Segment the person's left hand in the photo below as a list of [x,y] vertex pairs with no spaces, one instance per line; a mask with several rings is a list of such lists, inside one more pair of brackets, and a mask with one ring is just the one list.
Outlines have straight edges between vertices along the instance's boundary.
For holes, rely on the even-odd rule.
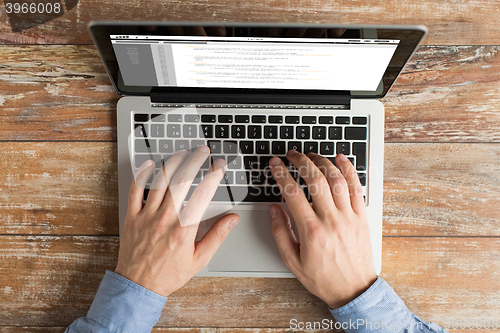
[[144,185],[154,170],[154,161],[146,161],[137,172],[129,191],[128,208],[122,232],[117,266],[115,272],[140,285],[162,296],[167,296],[181,287],[207,264],[231,229],[239,220],[239,216],[235,214],[226,215],[220,218],[202,238],[199,242],[195,242],[199,223],[213,196],[224,174],[226,165],[223,159],[216,160],[207,174],[195,189],[184,208],[183,202],[196,175],[203,163],[209,155],[208,146],[200,146],[191,154],[185,150],[177,153],[170,157],[161,170],[155,177],[145,205],[142,204]]

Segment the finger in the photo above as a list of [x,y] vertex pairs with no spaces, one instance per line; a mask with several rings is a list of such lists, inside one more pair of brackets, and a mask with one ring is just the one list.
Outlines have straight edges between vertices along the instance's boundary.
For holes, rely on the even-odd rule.
[[270,206],[270,212],[272,220],[272,232],[281,255],[283,262],[287,268],[295,274],[300,266],[299,244],[295,235],[291,227],[290,219],[288,215],[280,205],[274,204]]
[[323,173],[318,168],[307,156],[294,150],[288,152],[287,157],[290,162],[295,166],[306,183],[314,205],[314,209],[318,215],[325,216],[328,208],[333,206],[334,204],[329,184]]
[[309,203],[302,190],[293,177],[292,177],[280,158],[274,156],[269,163],[271,172],[279,187],[282,195],[285,200],[288,207],[297,224],[299,235],[299,237],[305,234],[306,228],[303,222],[312,220],[316,218],[316,214]]
[[239,216],[236,214],[228,214],[218,219],[196,245],[194,256],[195,257],[195,261],[199,263],[200,269],[206,266],[221,244],[227,236],[232,228],[239,222]]
[[317,154],[308,154],[313,161],[324,174],[329,184],[335,206],[339,209],[345,209],[351,206],[349,195],[349,191],[346,180],[343,176],[340,170],[334,165],[329,160],[322,156]]
[[170,181],[175,173],[181,166],[187,158],[189,156],[189,152],[185,150],[181,150],[176,153],[169,158],[162,167],[161,172],[158,173],[153,180],[149,194],[145,205],[145,209],[156,211],[164,200],[167,190]]
[[143,199],[145,186],[149,178],[155,169],[155,162],[151,160],[146,160],[141,166],[135,173],[129,190],[129,194],[127,207],[130,214],[135,215],[141,211],[143,207]]
[[180,214],[179,220],[181,227],[200,222],[214,195],[224,175],[226,165],[225,161],[221,159],[217,159],[212,166],[201,182],[197,185],[188,201]]
[[360,181],[355,168],[345,155],[341,154],[338,154],[335,159],[336,163],[343,175],[347,182],[349,191],[350,201],[353,210],[358,214],[365,211],[365,205],[363,196],[363,192]]
[[178,214],[180,213],[187,194],[194,179],[205,161],[209,155],[209,148],[205,145],[201,145],[191,154],[173,176],[170,181],[165,199],[162,205],[165,208],[175,208]]

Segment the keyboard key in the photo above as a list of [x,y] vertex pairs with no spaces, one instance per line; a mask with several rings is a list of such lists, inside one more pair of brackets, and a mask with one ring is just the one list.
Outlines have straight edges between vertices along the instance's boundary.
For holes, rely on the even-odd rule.
[[189,150],[189,141],[187,140],[175,140],[175,151],[185,150]]
[[215,137],[218,138],[229,138],[229,125],[216,125],[215,128]]
[[203,140],[192,140],[191,143],[191,149],[195,149],[200,146],[202,145],[206,145],[206,142]]
[[201,167],[203,169],[208,169],[209,167],[210,157],[207,157]]
[[201,125],[201,131],[204,138],[213,138],[213,125]]
[[147,114],[134,114],[134,121],[137,122],[147,122],[149,119],[149,115]]
[[286,145],[284,141],[273,141],[272,144],[272,153],[273,155],[282,154],[286,154]]
[[226,154],[230,153],[231,154],[236,154],[238,151],[237,141],[223,141],[223,152]]
[[167,127],[167,137],[172,138],[179,138],[181,135],[181,125],[179,124],[168,124]]
[[334,146],[333,142],[321,142],[320,145],[320,154],[323,155],[333,155],[334,153]]
[[188,114],[184,116],[185,122],[199,122],[200,120],[200,116],[196,114]]
[[305,142],[304,145],[304,154],[306,154],[310,152],[317,153],[318,153],[318,142]]
[[173,153],[173,140],[159,140],[159,152],[164,153]]
[[364,173],[358,173],[359,181],[360,179],[361,186],[366,186],[366,174]]
[[280,138],[283,139],[293,139],[293,127],[291,126],[281,126],[280,129]]
[[269,146],[269,141],[257,141],[256,144],[256,153],[259,154],[268,154],[270,153]]
[[208,142],[208,146],[210,149],[210,153],[213,154],[217,154],[222,153],[222,142],[217,140],[209,140]]
[[232,185],[234,183],[233,179],[234,175],[233,176],[233,171],[226,171],[223,177],[220,182],[222,184]]
[[350,124],[350,117],[346,116],[337,116],[336,119],[336,124]]
[[288,150],[295,150],[299,152],[302,152],[302,143],[297,141],[289,141],[288,144]]
[[272,174],[269,169],[266,173],[267,184],[270,185],[276,185],[277,183],[273,176],[272,175]]
[[278,126],[264,126],[264,138],[267,139],[274,139],[278,138]]
[[164,131],[165,129],[163,124],[152,124],[151,127],[151,131],[150,133],[152,137],[164,137],[165,135]]
[[302,116],[302,124],[316,124],[317,118],[316,120],[316,116]]
[[300,122],[300,117],[298,116],[286,116],[285,119],[285,123],[290,124],[299,124]]
[[326,127],[324,126],[315,126],[313,127],[313,131],[312,138],[315,139],[326,139]]
[[248,126],[248,138],[251,139],[261,139],[262,135],[262,127],[259,125],[252,125]]
[[352,165],[355,166],[355,161],[354,157],[348,157],[349,160]]
[[152,114],[151,117],[151,121],[154,122],[164,122],[166,121],[166,117],[165,114]]
[[256,115],[252,116],[252,123],[266,123],[266,116],[259,115]]
[[352,122],[353,124],[366,125],[367,123],[367,117],[354,117],[352,118]]
[[287,156],[279,156],[280,160],[281,159],[285,166],[289,166],[289,162],[287,158],[285,157]]
[[356,168],[358,171],[362,171],[366,170],[366,143],[353,142],[353,154],[354,156],[355,154],[357,163]]
[[233,116],[231,115],[219,115],[218,118],[218,122],[221,123],[232,123],[233,121]]
[[268,169],[269,169],[269,160],[273,157],[271,156],[261,156],[260,159],[260,164],[259,166],[261,170]]
[[140,153],[154,153],[157,151],[156,148],[156,140],[144,139],[136,139],[135,142],[135,152]]
[[268,122],[271,123],[279,123],[279,124],[283,123],[283,116],[269,116],[268,118]]
[[253,148],[254,142],[252,141],[240,141],[240,152],[243,154],[253,154],[254,150]]
[[310,137],[310,128],[306,126],[297,126],[296,131],[296,138],[299,139],[309,139]]
[[231,134],[232,138],[236,138],[241,139],[245,138],[246,130],[244,125],[232,125],[231,128]]
[[342,129],[341,127],[333,126],[331,127],[329,127],[329,139],[332,140],[341,140],[342,138]]
[[333,124],[333,117],[331,116],[320,116],[319,119],[319,123],[322,124]]
[[264,185],[266,181],[265,173],[261,171],[252,171],[251,174],[251,184],[256,185]]
[[251,118],[247,115],[236,115],[235,118],[235,122],[238,123],[249,123],[250,119]]
[[146,124],[135,124],[134,135],[137,137],[147,137],[148,131],[148,125]]
[[336,146],[337,154],[341,154],[348,155],[350,154],[350,143],[348,142],[337,142],[337,148]]
[[153,154],[149,154],[147,155],[135,155],[135,164],[136,168],[139,168],[145,161],[150,160],[151,160],[155,161],[156,165],[156,169],[157,168],[161,167],[161,155]]
[[202,174],[201,171],[198,171],[198,172],[193,180],[193,182],[191,183],[195,184],[199,184],[201,180],[202,175],[200,174]]
[[214,115],[202,115],[201,118],[202,123],[215,123],[216,121],[216,116]]
[[367,136],[367,128],[365,127],[345,127],[345,136],[344,136],[346,140],[366,140]]
[[258,157],[256,156],[244,156],[243,160],[244,162],[244,168],[248,170],[254,170],[258,169],[259,166],[258,161]]
[[182,122],[182,115],[180,114],[168,114],[168,122]]
[[213,164],[216,160],[221,159],[225,161],[226,160],[225,156],[221,155],[212,155],[210,156],[211,160],[211,164]]
[[249,184],[250,179],[249,172],[247,171],[237,171],[235,174],[235,180],[236,184]]
[[188,138],[196,138],[197,136],[197,125],[194,125],[187,124],[183,125],[183,137]]
[[241,156],[229,155],[227,158],[227,163],[228,169],[241,169],[242,167],[242,158]]

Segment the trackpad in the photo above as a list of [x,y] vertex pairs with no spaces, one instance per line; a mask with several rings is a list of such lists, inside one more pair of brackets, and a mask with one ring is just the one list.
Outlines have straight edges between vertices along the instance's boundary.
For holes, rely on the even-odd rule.
[[[210,271],[235,272],[249,271],[278,272],[290,272],[283,263],[271,230],[271,219],[268,210],[256,210],[242,211],[236,211],[240,217],[240,221],[231,231],[211,260],[206,268]],[[207,230],[212,226],[219,216],[207,220]]]

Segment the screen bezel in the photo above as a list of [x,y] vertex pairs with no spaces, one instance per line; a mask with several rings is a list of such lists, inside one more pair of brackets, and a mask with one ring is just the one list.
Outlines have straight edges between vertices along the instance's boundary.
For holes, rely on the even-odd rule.
[[[318,104],[328,103],[330,100],[339,99],[366,98],[381,98],[385,96],[428,31],[425,26],[395,26],[300,24],[235,23],[159,22],[90,22],[89,30],[117,93],[121,95],[148,96],[164,96],[166,101],[177,102],[193,102],[203,96],[210,99],[210,103],[219,100],[240,100],[244,103],[251,102],[258,96],[277,102],[286,103],[294,95],[293,103],[303,100],[306,104],[313,103],[316,99]],[[401,40],[382,78],[382,89],[373,92],[369,91],[310,90],[282,89],[226,88],[172,87],[126,86],[120,80],[119,66],[111,44],[110,35],[165,35],[165,28],[179,26],[183,28],[201,27],[207,30],[213,27],[224,26],[227,30],[244,28],[257,29],[267,28],[290,29],[344,29],[351,32],[358,30],[365,32],[380,39],[396,39]],[[151,30],[152,25],[156,27],[156,32]]]

